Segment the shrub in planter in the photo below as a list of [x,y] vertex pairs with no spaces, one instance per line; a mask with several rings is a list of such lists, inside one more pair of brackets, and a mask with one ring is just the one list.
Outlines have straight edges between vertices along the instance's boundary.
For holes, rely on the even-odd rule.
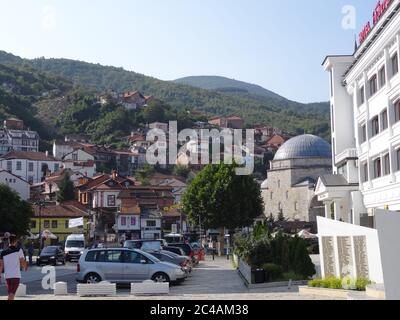
[[342,280],[338,278],[333,277],[325,279],[324,287],[326,288],[337,289],[342,289]]
[[265,273],[265,280],[268,282],[272,282],[281,279],[282,277],[283,270],[281,266],[275,264],[269,263],[265,264],[262,267]]
[[355,285],[357,291],[365,291],[367,286],[372,283],[370,280],[363,278],[359,278],[361,279],[357,279]]

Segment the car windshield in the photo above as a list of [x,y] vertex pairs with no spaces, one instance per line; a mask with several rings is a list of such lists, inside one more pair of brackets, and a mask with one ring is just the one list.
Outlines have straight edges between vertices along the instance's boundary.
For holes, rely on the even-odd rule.
[[70,248],[83,248],[84,246],[84,241],[76,240],[69,240],[68,242],[67,240],[65,247]]
[[57,250],[57,247],[46,247],[42,250],[42,254],[55,254]]

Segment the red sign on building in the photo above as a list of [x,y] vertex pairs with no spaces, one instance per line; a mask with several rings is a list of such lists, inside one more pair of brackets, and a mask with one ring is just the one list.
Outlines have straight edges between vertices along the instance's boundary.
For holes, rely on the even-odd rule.
[[[373,25],[375,26],[393,1],[394,0],[380,0],[377,4],[374,10],[373,15]],[[372,28],[370,22],[368,22],[364,27],[360,33],[359,36],[359,41],[360,45],[363,43],[368,36]]]

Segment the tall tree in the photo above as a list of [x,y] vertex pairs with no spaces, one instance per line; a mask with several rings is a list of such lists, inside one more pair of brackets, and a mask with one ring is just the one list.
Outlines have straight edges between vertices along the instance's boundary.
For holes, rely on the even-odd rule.
[[29,228],[30,221],[33,215],[33,211],[32,207],[28,202],[21,200],[18,194],[7,186],[3,184],[0,184],[0,232],[2,233],[9,232],[21,236],[26,235]]
[[259,216],[263,213],[263,202],[260,187],[252,176],[238,176],[235,171],[236,165],[231,165],[221,164],[219,165],[209,165],[196,176],[187,189],[183,198],[183,207],[185,212],[193,224],[198,225],[201,221],[201,227],[208,229],[225,227],[231,230],[241,227],[246,227],[252,224],[255,218]]
[[74,200],[75,198],[75,194],[73,182],[71,181],[70,176],[68,172],[65,172],[62,177],[62,179],[58,185],[59,189],[58,193],[57,194],[57,201],[61,203],[67,201]]

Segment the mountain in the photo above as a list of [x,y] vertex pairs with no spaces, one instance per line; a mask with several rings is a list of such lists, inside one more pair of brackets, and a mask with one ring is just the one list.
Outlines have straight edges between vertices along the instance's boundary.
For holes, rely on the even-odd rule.
[[269,98],[273,98],[282,100],[285,99],[277,94],[262,87],[261,86],[219,76],[192,76],[178,79],[173,81],[175,83],[187,85],[194,87],[228,93],[230,92],[237,93],[247,93]]
[[[138,90],[147,95],[152,95],[163,101],[177,111],[193,110],[200,111],[207,116],[235,114],[243,117],[248,125],[262,123],[299,133],[307,132],[329,139],[330,132],[329,123],[329,107],[327,103],[303,104],[287,100],[265,89],[252,85],[238,84],[229,80],[222,82],[231,85],[236,84],[236,89],[230,91],[225,88],[225,92],[194,87],[189,85],[161,80],[119,68],[66,59],[50,59],[40,58],[31,60],[25,59],[0,51],[0,64],[19,67],[26,66],[50,77],[59,77],[69,82],[75,87],[79,86],[90,90],[99,92],[113,90],[120,92],[127,90]],[[47,112],[51,110],[54,100],[51,104],[46,104]],[[57,113],[57,105],[52,113]],[[69,108],[65,104],[62,108]]]

